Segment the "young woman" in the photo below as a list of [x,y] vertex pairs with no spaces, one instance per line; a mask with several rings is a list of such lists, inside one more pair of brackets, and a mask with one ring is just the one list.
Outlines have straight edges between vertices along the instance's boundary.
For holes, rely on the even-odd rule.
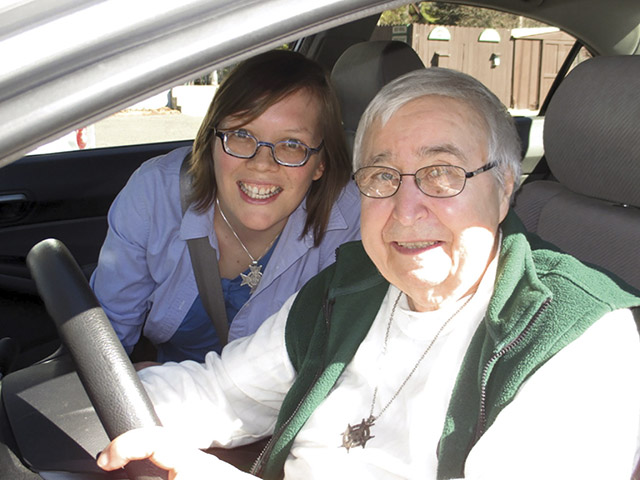
[[[130,353],[143,333],[158,349],[158,361],[202,360],[207,352],[222,349],[220,341],[198,293],[187,240],[206,236],[216,251],[229,327],[229,340],[250,334],[310,278],[334,261],[336,248],[346,241],[359,238],[359,199],[357,189],[349,180],[351,169],[342,129],[338,103],[326,72],[316,63],[297,53],[279,50],[259,55],[240,64],[220,86],[191,148],[182,148],[148,161],[136,171],[115,200],[109,212],[109,228],[91,284],[122,343]],[[185,161],[192,182],[188,199],[190,207],[182,214],[180,191],[180,168]]]

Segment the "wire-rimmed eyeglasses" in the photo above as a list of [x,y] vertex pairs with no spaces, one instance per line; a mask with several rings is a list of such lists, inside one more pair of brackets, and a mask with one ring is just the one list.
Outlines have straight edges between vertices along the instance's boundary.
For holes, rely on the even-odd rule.
[[493,162],[489,162],[475,171],[468,172],[462,167],[450,165],[432,165],[420,168],[414,174],[402,173],[395,168],[383,166],[368,166],[360,168],[354,173],[353,177],[361,193],[367,197],[378,198],[385,198],[393,196],[398,190],[402,182],[402,177],[409,176],[414,177],[417,186],[421,192],[430,197],[443,198],[456,196],[462,192],[466,184],[466,180],[491,169],[497,165]]
[[256,155],[259,148],[263,146],[270,148],[272,156],[277,163],[283,166],[292,167],[300,167],[306,164],[311,155],[319,153],[324,145],[324,141],[316,148],[311,147],[297,140],[285,140],[274,143],[259,141],[254,135],[242,130],[222,131],[215,129],[215,135],[221,139],[223,150],[228,154],[235,157],[243,159],[248,159],[252,158]]

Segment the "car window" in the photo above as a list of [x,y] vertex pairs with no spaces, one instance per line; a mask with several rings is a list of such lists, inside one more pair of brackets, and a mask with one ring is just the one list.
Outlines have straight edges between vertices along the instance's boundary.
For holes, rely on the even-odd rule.
[[194,138],[221,79],[228,68],[216,71],[150,97],[118,112],[94,124],[70,132],[56,140],[37,148],[30,154],[40,154],[76,150],[187,140]]
[[[577,41],[573,36],[557,28],[526,17],[475,7],[441,4],[434,2],[419,2],[406,5],[383,13],[372,36],[372,40],[396,40],[405,42],[412,46],[427,67],[444,67],[462,71],[478,79],[488,86],[505,105],[516,119],[524,150],[523,170],[524,174],[530,173],[543,155],[543,119],[540,115],[540,110],[557,76]],[[589,52],[583,47],[575,57],[571,68],[590,57]]]
[[[445,67],[463,71],[485,83],[502,101],[515,117],[531,119],[524,135],[529,135],[525,160],[525,171],[542,156],[542,126],[538,113],[553,82],[576,40],[570,35],[556,28],[528,18],[476,7],[446,5],[435,2],[414,2],[382,13],[370,40],[396,40],[405,42],[412,46],[427,67]],[[52,142],[42,146],[32,152],[37,154],[61,151],[187,140],[194,138],[217,87],[231,67],[209,73],[150,97],[94,124],[75,130]],[[574,65],[591,56],[583,47],[574,60]]]
[[[485,83],[502,101],[509,109],[535,112],[539,109],[550,87],[576,40],[573,36],[554,27],[535,20],[483,8],[440,4],[436,2],[418,2],[383,12],[371,39],[404,41],[412,46],[422,59],[426,66],[451,68],[465,72]],[[588,56],[585,49],[578,59],[583,60]]]

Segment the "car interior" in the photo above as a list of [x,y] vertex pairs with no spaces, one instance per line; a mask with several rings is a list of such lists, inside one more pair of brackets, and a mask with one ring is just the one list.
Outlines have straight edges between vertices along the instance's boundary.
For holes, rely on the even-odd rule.
[[[55,328],[39,297],[26,265],[26,255],[31,247],[45,238],[58,238],[67,246],[87,276],[93,271],[106,230],[106,213],[111,203],[131,174],[143,161],[181,146],[189,145],[189,141],[169,142],[84,150],[29,156],[3,167],[0,179],[0,312],[4,318],[21,320],[4,322],[2,336],[11,338],[9,351],[19,350],[18,355],[6,355],[0,369],[6,372],[28,366],[54,352],[60,344]],[[394,77],[396,67],[399,73],[424,64],[411,48],[399,47],[394,42],[385,47],[369,40],[380,14],[374,14],[307,36],[293,43],[293,48],[317,60],[332,71],[344,109],[344,119],[347,138],[353,136],[359,115],[377,87]],[[358,82],[350,82],[350,68],[358,76],[358,61],[365,65],[369,58],[376,56],[375,48],[385,48],[377,76],[388,70],[388,78],[362,76]],[[527,150],[532,126],[530,116],[516,116],[515,120],[522,139],[523,151]],[[534,169],[535,163],[524,162],[522,167],[531,178],[543,178],[549,174],[546,164]],[[597,31],[589,31],[590,41],[605,51],[615,48],[597,37]],[[558,77],[571,66],[579,48],[574,48],[566,59]],[[353,44],[355,49],[347,51]]]
[[348,48],[338,59],[333,67],[331,75],[340,103],[344,130],[350,153],[352,152],[355,135],[360,118],[368,104],[382,87],[394,79],[406,73],[419,69],[424,68],[424,64],[415,51],[407,43],[396,41],[371,41],[357,43]]
[[640,172],[637,167],[637,159],[640,152],[640,139],[631,119],[636,117],[640,111],[640,102],[635,91],[634,79],[640,72],[640,58],[633,56],[596,57],[585,61],[572,70],[556,91],[546,113],[544,135],[545,156],[550,172],[550,179],[525,183],[516,197],[515,209],[529,231],[535,232],[543,238],[584,261],[611,271],[636,288],[640,288],[640,193],[637,188]]
[[[84,478],[106,478],[96,467],[93,455],[101,450],[114,433],[157,421],[144,399],[135,393],[138,389],[126,359],[110,356],[110,345],[118,340],[101,329],[88,330],[85,325],[64,335],[65,321],[90,310],[94,322],[97,305],[83,284],[94,269],[106,229],[106,213],[112,201],[134,170],[145,160],[190,143],[186,141],[30,156],[2,168],[0,190],[10,200],[0,202],[0,310],[5,322],[0,340],[0,375],[2,379],[0,405],[0,469],[2,478],[29,479],[41,478],[35,471],[78,472]],[[640,290],[640,170],[640,140],[636,125],[640,110],[636,79],[640,78],[640,57],[629,55],[596,56],[571,69],[578,47],[567,58],[544,106],[544,157],[536,167],[527,170],[513,206],[529,230],[582,260],[612,272],[625,282]],[[345,133],[351,149],[359,117],[378,90],[397,76],[426,66],[414,50],[402,41],[368,41],[379,15],[373,15],[299,40],[294,47],[329,67],[341,104]],[[259,453],[259,447],[232,450],[225,458],[235,464],[246,465]],[[78,381],[74,365],[59,340],[67,334],[69,339],[68,349],[81,351],[85,366]],[[529,141],[530,117],[515,117],[525,152]],[[30,247],[52,236],[62,243],[48,243],[29,254]],[[58,444],[66,453],[61,457],[48,446]],[[47,401],[57,395],[70,399],[68,403]],[[127,391],[111,387],[119,382],[129,382]],[[38,266],[48,263],[53,267],[44,272]],[[634,312],[640,331],[640,311]],[[126,478],[122,472],[107,478]]]

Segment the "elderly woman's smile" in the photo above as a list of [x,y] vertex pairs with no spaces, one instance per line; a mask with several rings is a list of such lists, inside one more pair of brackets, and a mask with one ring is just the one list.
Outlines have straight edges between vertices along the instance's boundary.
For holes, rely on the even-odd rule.
[[398,251],[402,252],[405,250],[409,250],[408,254],[409,253],[415,253],[416,250],[422,250],[430,248],[435,246],[440,243],[436,241],[420,241],[418,242],[395,242],[398,247]]

